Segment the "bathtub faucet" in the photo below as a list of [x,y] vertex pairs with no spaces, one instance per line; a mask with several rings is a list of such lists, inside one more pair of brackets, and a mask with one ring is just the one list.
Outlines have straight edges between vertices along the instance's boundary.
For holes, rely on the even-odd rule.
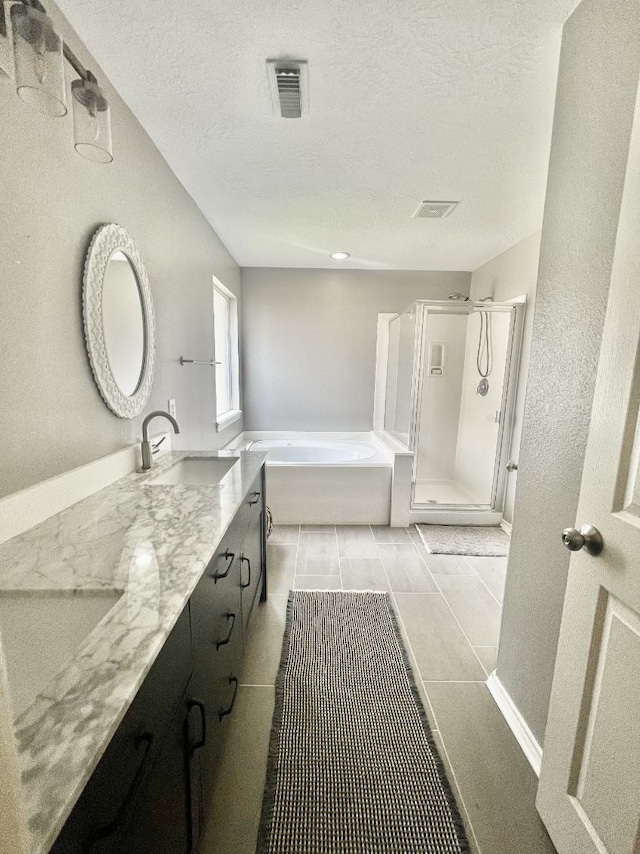
[[143,439],[141,444],[142,456],[142,471],[146,471],[150,469],[153,461],[151,444],[149,440],[148,430],[150,421],[155,417],[161,416],[170,421],[176,434],[180,433],[179,425],[173,416],[166,412],[160,410],[154,411],[145,417],[142,427],[142,431]]

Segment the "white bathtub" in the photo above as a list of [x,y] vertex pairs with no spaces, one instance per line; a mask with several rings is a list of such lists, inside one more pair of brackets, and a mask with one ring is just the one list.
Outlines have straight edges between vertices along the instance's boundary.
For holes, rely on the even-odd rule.
[[267,464],[290,465],[306,465],[349,464],[360,463],[366,460],[372,461],[379,456],[379,451],[375,446],[352,441],[339,441],[291,439],[258,439],[249,443],[247,449],[259,450],[267,452]]
[[393,453],[371,433],[313,433],[245,432],[228,445],[227,449],[261,450],[267,452],[267,502],[273,514],[275,524],[389,524],[390,518],[392,478],[394,458]]

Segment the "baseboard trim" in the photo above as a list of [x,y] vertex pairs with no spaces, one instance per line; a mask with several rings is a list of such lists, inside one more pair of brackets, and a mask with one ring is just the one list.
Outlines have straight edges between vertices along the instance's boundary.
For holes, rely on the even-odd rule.
[[499,524],[500,524],[500,526],[505,533],[509,536],[511,536],[512,526],[512,524],[503,519],[502,518]]
[[518,743],[535,773],[539,778],[542,758],[542,749],[515,704],[498,677],[494,670],[489,677],[486,684],[492,696]]

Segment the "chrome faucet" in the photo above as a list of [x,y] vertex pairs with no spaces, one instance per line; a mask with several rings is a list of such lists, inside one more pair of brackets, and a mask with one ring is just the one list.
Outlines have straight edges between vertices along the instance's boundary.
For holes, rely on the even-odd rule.
[[166,412],[160,410],[151,412],[143,421],[142,430],[143,439],[141,444],[142,456],[142,471],[146,471],[150,469],[153,461],[152,456],[152,447],[149,441],[148,431],[150,421],[155,417],[162,416],[170,421],[176,434],[180,433],[179,425],[173,416]]

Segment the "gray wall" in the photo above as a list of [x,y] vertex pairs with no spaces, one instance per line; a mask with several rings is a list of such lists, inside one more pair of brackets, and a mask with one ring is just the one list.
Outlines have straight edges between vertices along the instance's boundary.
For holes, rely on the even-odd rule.
[[242,321],[244,372],[244,423],[247,430],[365,431],[372,429],[375,373],[377,315],[381,312],[401,312],[415,299],[443,299],[454,291],[469,292],[470,273],[352,271],[316,269],[250,268],[242,271],[243,314]]
[[[491,295],[495,301],[506,301],[525,295],[527,300],[526,305],[520,356],[518,380],[510,454],[510,459],[518,461],[520,450],[527,380],[529,368],[541,234],[536,232],[518,243],[473,272],[471,283],[471,298],[477,300]],[[517,482],[517,472],[508,473],[504,500],[503,519],[512,524]]]
[[[179,367],[179,356],[212,358],[212,273],[235,292],[239,292],[241,272],[133,115],[110,87],[106,87],[112,108],[114,162],[107,166],[88,162],[74,152],[72,116],[55,120],[31,110],[16,96],[13,82],[0,76],[0,173],[2,225],[0,243],[0,495],[4,495],[138,441],[143,414],[135,420],[120,420],[107,409],[94,385],[84,347],[81,310],[81,281],[85,254],[92,234],[101,223],[116,222],[128,229],[136,241],[149,271],[158,331],[157,370],[152,395],[145,411],[167,407],[167,399],[174,396],[181,429],[178,447],[213,448],[234,434],[215,436],[214,370],[201,366]],[[51,1],[46,4],[73,50],[104,81],[104,76]]]
[[566,526],[590,521],[575,518],[605,309],[640,66],[640,20],[637,3],[624,0],[584,0],[564,27],[542,239],[530,366],[519,471],[497,673],[537,739],[543,742],[570,553],[561,546],[560,532]]

